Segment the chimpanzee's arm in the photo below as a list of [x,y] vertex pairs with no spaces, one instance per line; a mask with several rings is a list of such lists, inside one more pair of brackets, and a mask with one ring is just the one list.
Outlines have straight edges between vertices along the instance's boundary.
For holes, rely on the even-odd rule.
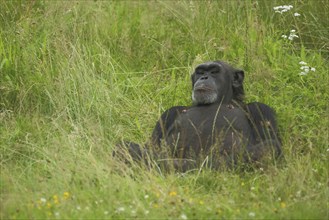
[[256,144],[262,142],[267,142],[272,141],[276,147],[276,152],[278,156],[281,155],[281,140],[279,136],[278,129],[275,117],[275,113],[273,109],[267,105],[262,103],[257,102],[253,102],[246,105],[246,109],[249,115],[249,119],[253,132],[254,138],[256,142]]
[[151,141],[152,139],[152,144],[155,144],[160,147],[161,139],[165,138],[165,136],[168,130],[174,122],[178,116],[188,108],[189,107],[183,106],[175,106],[167,110],[162,114],[160,118],[157,122],[153,131]]

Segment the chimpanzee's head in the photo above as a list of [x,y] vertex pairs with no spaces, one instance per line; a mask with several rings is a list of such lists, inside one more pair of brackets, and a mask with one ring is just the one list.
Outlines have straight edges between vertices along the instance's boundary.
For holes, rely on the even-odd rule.
[[244,73],[242,70],[236,69],[224,62],[220,61],[214,61],[212,62],[208,62],[201,64],[196,67],[194,72],[191,77],[193,90],[192,93],[192,100],[195,105],[202,105],[216,103],[229,103],[233,100],[238,101],[243,101],[244,92],[243,85]]

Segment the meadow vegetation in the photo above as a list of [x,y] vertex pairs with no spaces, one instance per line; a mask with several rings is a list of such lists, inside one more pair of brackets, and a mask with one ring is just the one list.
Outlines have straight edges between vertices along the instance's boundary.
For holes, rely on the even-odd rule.
[[[327,219],[329,207],[328,174],[329,144],[328,131],[329,123],[328,112],[329,4],[326,0],[302,1],[297,0],[285,1],[237,1],[49,1],[1,1],[0,23],[0,219],[53,219],[94,218],[198,219],[202,218],[223,219],[237,218],[318,219]],[[260,101],[268,104],[276,109],[285,158],[276,164],[246,172],[230,170],[219,172],[204,170],[183,174],[174,172],[165,174],[158,170],[148,170],[135,165],[129,166],[111,157],[113,147],[123,139],[143,143],[148,140],[157,119],[164,110],[173,105],[189,105],[191,101],[191,89],[190,72],[195,65],[205,61],[221,59],[245,70],[246,101]],[[292,5],[291,10],[281,13],[272,8],[280,5]],[[291,40],[287,38],[291,32],[298,36]]]

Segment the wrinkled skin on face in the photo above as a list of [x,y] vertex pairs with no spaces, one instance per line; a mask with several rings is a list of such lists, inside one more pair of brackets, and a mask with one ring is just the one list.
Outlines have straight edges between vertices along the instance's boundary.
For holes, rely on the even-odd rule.
[[243,97],[243,86],[244,72],[241,70],[235,69],[229,65],[221,61],[216,61],[214,62],[208,62],[200,65],[196,67],[194,72],[191,77],[192,81],[193,90],[192,91],[192,100],[194,105],[202,105],[216,103],[228,103],[235,98],[234,96],[237,92],[237,90],[241,90],[240,92]]

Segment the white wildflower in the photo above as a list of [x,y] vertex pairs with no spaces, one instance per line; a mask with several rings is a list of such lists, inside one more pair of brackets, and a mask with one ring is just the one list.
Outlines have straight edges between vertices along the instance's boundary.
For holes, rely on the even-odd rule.
[[117,212],[121,212],[125,211],[125,208],[123,207],[119,207],[117,210]]
[[299,64],[301,65],[300,70],[303,70],[298,74],[302,76],[303,76],[308,74],[310,71],[314,72],[317,70],[313,67],[308,66],[306,62],[302,61],[300,61]]
[[299,198],[301,197],[301,191],[300,190],[296,192],[296,197]]
[[301,66],[300,69],[307,73],[310,71],[310,67],[308,66]]
[[45,203],[47,202],[46,198],[40,198],[40,202]]
[[296,31],[296,29],[295,31],[294,29],[290,31],[290,35],[289,35],[288,39],[292,41],[294,38],[299,38],[299,37],[296,33],[295,35]]
[[294,13],[295,18],[296,17],[300,16],[300,14],[296,12],[297,13]]
[[249,215],[249,217],[255,217],[257,215],[253,212],[250,212]]
[[299,36],[295,34],[290,34],[288,38],[289,40],[293,40],[295,38],[299,38]]
[[144,214],[147,215],[149,214],[149,210],[145,210]]
[[149,198],[149,195],[145,195],[144,198],[147,199]]
[[81,207],[79,206],[76,207],[77,210],[81,210]]
[[291,5],[282,5],[284,6],[279,6],[273,7],[273,10],[276,12],[274,13],[279,13],[281,14],[286,12],[292,9],[294,7]]
[[182,213],[184,214],[181,214],[180,218],[184,220],[188,219],[186,215],[187,214]]
[[59,217],[60,213],[59,215],[59,212],[55,212],[54,215],[57,217]]
[[300,37],[296,34],[296,30],[292,29],[294,30],[291,30],[289,36],[285,35],[281,35],[282,38],[291,40],[291,42],[294,38],[298,38]]
[[104,215],[108,215],[109,213],[109,211],[104,211]]

